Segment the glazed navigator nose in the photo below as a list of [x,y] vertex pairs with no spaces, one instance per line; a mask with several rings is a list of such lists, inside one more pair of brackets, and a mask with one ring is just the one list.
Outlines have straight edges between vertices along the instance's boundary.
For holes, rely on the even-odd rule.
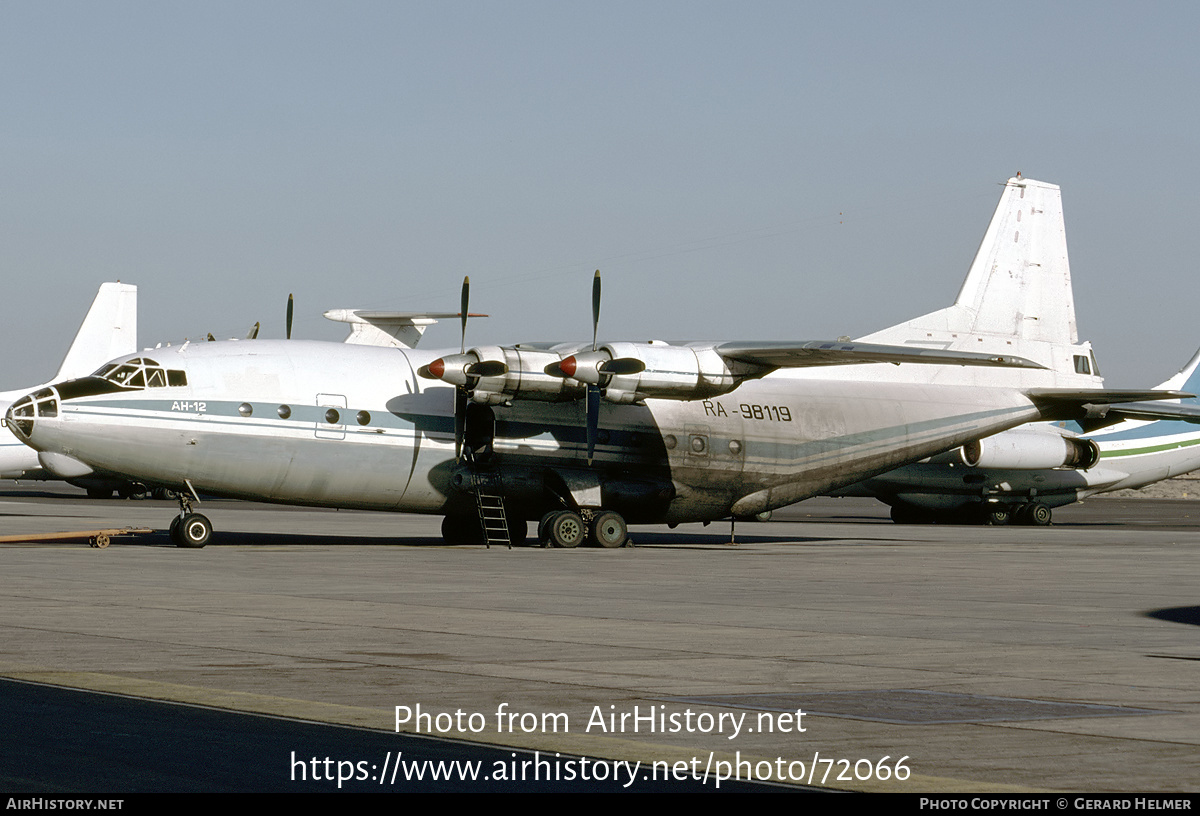
[[14,403],[8,410],[6,414],[6,425],[23,441],[27,441],[32,433],[33,421],[35,414],[35,406],[32,397],[26,396]]
[[43,388],[33,394],[24,397],[14,403],[9,409],[6,415],[6,423],[21,440],[27,442],[32,435],[35,417],[58,417],[58,400],[57,395],[51,388]]

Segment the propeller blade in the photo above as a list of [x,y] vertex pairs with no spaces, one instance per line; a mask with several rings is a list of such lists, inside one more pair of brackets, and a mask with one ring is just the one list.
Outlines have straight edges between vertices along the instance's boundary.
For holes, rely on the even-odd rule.
[[469,291],[469,276],[465,276],[464,279],[461,292],[461,340],[460,353],[465,353],[465,335],[468,317]]
[[[586,423],[587,445],[587,462],[589,466],[592,464],[598,431],[599,411],[601,396],[600,388],[594,385],[588,385],[586,392]],[[596,352],[598,336],[598,323],[600,314],[601,292],[601,280],[600,271],[596,270],[593,280],[592,295],[593,338],[592,351]],[[570,377],[575,371],[573,358],[569,358],[571,371],[567,373],[567,361],[559,365]]]
[[592,295],[593,340],[592,351],[596,351],[597,347],[598,324],[600,313],[601,291],[601,280],[600,271],[596,270],[593,280]]
[[455,387],[454,423],[455,441],[455,456],[456,462],[461,460],[464,436],[468,398],[466,390],[461,387]]
[[[455,386],[455,393],[454,417],[455,421],[455,455],[456,461],[460,461],[465,433],[466,415],[469,398],[466,389],[461,386]],[[464,276],[461,293],[460,309],[461,313],[461,335],[460,354],[465,354],[465,338],[469,309],[469,276]]]
[[587,462],[590,467],[592,463],[598,434],[598,423],[601,398],[601,392],[599,387],[594,385],[588,385],[586,393],[587,431]]
[[247,334],[245,339],[256,339],[258,335],[260,328],[260,322],[256,322],[251,328]]
[[290,340],[292,332],[294,304],[293,301],[293,296],[290,292],[286,312],[286,339]]

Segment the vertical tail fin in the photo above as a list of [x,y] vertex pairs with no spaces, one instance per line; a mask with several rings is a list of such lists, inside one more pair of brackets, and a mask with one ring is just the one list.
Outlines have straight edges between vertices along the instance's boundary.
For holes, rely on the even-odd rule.
[[1060,188],[1056,185],[1016,176],[1005,183],[1001,198],[954,305],[858,339],[868,342],[915,345],[1017,355],[1034,360],[1051,369],[1060,385],[1096,385],[1100,381],[1089,342],[1079,344]]
[[[1157,387],[1161,390],[1176,390],[1200,395],[1200,355],[1200,350],[1197,350],[1187,364],[1175,375]],[[1192,403],[1200,402],[1199,398],[1191,398],[1183,401]]]
[[78,377],[89,374],[111,359],[137,351],[137,286],[115,282],[107,282],[102,284],[84,320],[53,381]]

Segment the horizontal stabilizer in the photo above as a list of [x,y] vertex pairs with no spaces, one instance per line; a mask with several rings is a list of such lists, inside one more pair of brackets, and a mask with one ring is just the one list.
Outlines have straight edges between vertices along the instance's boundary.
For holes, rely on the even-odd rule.
[[1044,369],[1041,365],[1021,357],[918,347],[885,345],[854,342],[802,341],[756,343],[734,342],[716,345],[715,351],[726,359],[777,368],[795,368],[836,365],[876,363],[909,363],[951,365],[994,366],[1013,368]]
[[1193,423],[1200,423],[1200,405],[1190,404],[1129,402],[1110,405],[1107,419],[1156,420],[1175,420]]
[[1039,404],[1052,404],[1056,403],[1071,404],[1087,403],[1112,406],[1118,403],[1130,403],[1153,400],[1169,400],[1190,398],[1196,395],[1186,392],[1167,390],[1134,390],[1033,388],[1026,391],[1028,397]]
[[1191,393],[1169,390],[1136,391],[1132,390],[1086,389],[1062,389],[1045,388],[1028,390],[1026,394],[1042,410],[1045,420],[1076,420],[1088,431],[1109,425],[1121,419],[1130,418],[1149,420],[1180,420],[1195,415],[1188,412],[1187,407],[1174,403],[1157,406],[1147,401],[1187,399],[1193,397]]

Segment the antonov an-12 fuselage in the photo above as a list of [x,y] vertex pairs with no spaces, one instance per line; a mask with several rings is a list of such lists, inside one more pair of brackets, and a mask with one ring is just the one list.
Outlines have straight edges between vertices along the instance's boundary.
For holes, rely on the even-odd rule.
[[[59,475],[113,474],[186,491],[294,504],[444,514],[447,539],[468,540],[490,516],[482,498],[499,497],[509,538],[521,540],[527,520],[542,520],[538,535],[544,542],[572,547],[590,535],[609,547],[625,542],[625,522],[666,524],[753,516],[1030,421],[1074,417],[1083,404],[1150,397],[1146,393],[1080,392],[793,378],[787,368],[939,354],[859,344],[611,344],[593,352],[585,344],[548,348],[475,349],[465,354],[320,342],[251,340],[183,344],[119,358],[92,376],[43,388],[12,406],[6,422]],[[177,544],[202,547],[212,527],[186,505],[171,528]],[[1004,365],[1033,365],[1010,358]]]

